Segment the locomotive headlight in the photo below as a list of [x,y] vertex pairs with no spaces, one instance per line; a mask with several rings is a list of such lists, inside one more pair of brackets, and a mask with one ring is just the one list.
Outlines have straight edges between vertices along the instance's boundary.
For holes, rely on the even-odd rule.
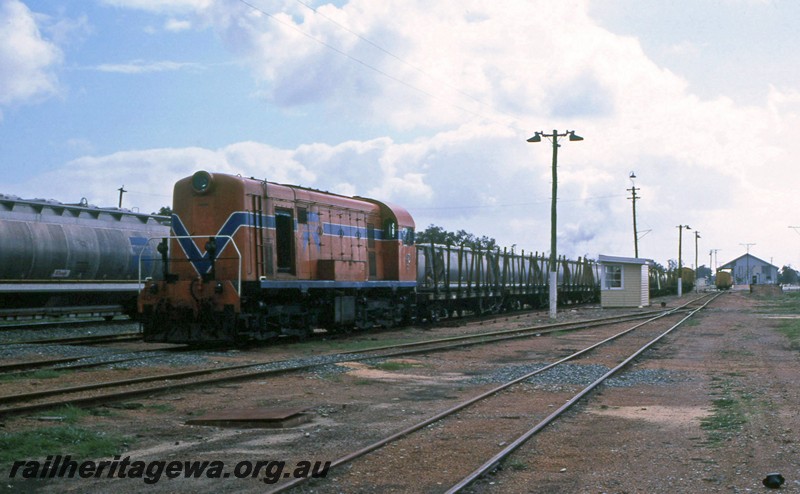
[[198,171],[193,175],[192,180],[192,186],[194,191],[199,194],[203,194],[207,192],[211,189],[213,177],[209,172],[203,171]]

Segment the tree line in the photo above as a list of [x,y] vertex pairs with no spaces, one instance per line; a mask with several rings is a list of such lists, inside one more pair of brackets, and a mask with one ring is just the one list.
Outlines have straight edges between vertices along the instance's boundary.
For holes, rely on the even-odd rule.
[[459,246],[463,245],[474,250],[497,250],[498,246],[494,238],[483,236],[479,237],[464,230],[460,230],[456,232],[451,232],[447,231],[441,227],[431,224],[424,230],[416,233],[415,239],[415,243],[420,244],[434,244]]

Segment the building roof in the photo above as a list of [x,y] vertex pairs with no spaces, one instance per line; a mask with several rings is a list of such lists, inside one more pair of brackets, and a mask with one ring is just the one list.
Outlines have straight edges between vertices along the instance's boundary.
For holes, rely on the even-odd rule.
[[634,258],[614,256],[609,256],[600,254],[598,258],[598,262],[601,263],[626,264],[634,264],[643,265],[645,264],[652,265],[653,261],[649,259],[641,258]]
[[739,264],[739,261],[745,261],[746,263],[746,258],[749,257],[751,261],[752,261],[778,269],[778,267],[771,264],[750,254],[745,254],[719,267],[718,269],[733,269],[735,265]]

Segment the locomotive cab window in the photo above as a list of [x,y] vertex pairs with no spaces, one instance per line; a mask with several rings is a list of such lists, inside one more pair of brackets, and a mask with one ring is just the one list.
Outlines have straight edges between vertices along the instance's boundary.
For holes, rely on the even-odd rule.
[[603,273],[603,285],[604,289],[623,289],[622,269],[622,265],[605,265]]
[[308,212],[307,208],[303,207],[298,207],[297,210],[297,214],[298,224],[307,224],[308,222]]
[[413,245],[415,240],[414,229],[407,227],[402,229],[401,237],[404,245]]
[[397,240],[397,225],[395,221],[390,219],[385,222],[384,227],[384,240]]

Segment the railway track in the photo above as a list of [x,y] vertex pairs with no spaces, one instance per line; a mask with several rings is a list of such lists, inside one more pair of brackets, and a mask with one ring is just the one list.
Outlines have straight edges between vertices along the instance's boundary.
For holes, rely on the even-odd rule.
[[[330,462],[330,469],[350,465],[350,475],[359,470],[370,472],[380,471],[379,465],[391,464],[394,472],[414,472],[414,477],[427,480],[426,485],[414,485],[412,490],[454,493],[462,492],[487,473],[493,471],[517,449],[601,385],[624,369],[645,352],[717,298],[717,294],[712,297],[702,297],[689,302],[683,308],[691,304],[702,304],[693,309],[668,311],[644,321],[534,371],[504,383],[368,445]],[[612,344],[622,344],[627,345],[626,355],[606,372],[588,382],[553,411],[547,407],[541,410],[533,410],[526,406],[512,409],[509,403],[504,402],[504,391],[558,367],[593,354],[594,350]],[[448,447],[457,448],[473,459],[473,466],[455,465],[451,458],[440,464],[437,452]],[[502,410],[502,417],[539,417],[536,421],[509,434],[508,420],[498,420],[497,410]],[[370,476],[370,488],[381,490],[381,482],[387,482],[386,488],[398,488],[397,478],[384,479],[379,476]],[[281,484],[270,492],[284,492],[301,485],[310,479],[298,478]],[[350,486],[346,476],[336,476],[335,492],[347,492]],[[322,482],[330,482],[332,475],[325,480],[312,480],[314,492],[324,492]],[[428,435],[427,439],[409,440],[415,433]],[[414,454],[396,455],[395,451],[414,451]],[[384,447],[390,444],[397,447],[389,451]],[[506,439],[498,444],[498,438]]]
[[[377,346],[357,352],[348,352],[301,360],[268,361],[148,376],[136,378],[51,389],[0,397],[0,417],[5,417],[36,412],[65,405],[86,407],[179,389],[246,380],[289,372],[301,371],[337,363],[403,356],[437,351],[444,351],[475,345],[506,341],[511,339],[535,337],[552,332],[583,329],[652,317],[656,314],[664,314],[664,311],[653,311],[640,314],[617,316],[585,321],[560,323],[413,342],[394,345]],[[680,307],[667,312],[681,311]]]
[[[147,357],[139,357],[107,360],[81,364],[76,362],[93,357],[89,355],[82,356],[40,360],[0,365],[0,375],[40,369],[57,369],[62,371],[83,369],[134,360]],[[11,345],[15,344],[22,345],[61,344],[89,345],[123,341],[139,341],[138,333],[129,332],[121,335],[102,335],[62,338],[48,338],[11,341],[4,344]],[[481,333],[483,335],[490,336],[510,335],[510,337],[523,337],[525,333],[534,330],[540,331],[544,334],[572,326],[576,323],[558,323],[541,327]],[[406,347],[421,346],[432,343],[467,341],[482,337],[481,335],[467,335],[406,344]],[[595,320],[592,324],[602,324],[606,322],[628,317],[623,315]],[[187,351],[192,348],[188,346],[178,346],[178,347],[162,349],[164,351]],[[381,350],[397,348],[397,344],[384,347],[375,347],[370,350]],[[657,313],[658,311],[641,313],[643,318],[650,313]]]
[[[0,321],[11,323],[0,327],[41,327],[53,325],[60,325],[73,323],[72,319],[76,317],[87,318],[101,318],[105,321],[110,321],[116,317],[123,316],[125,312],[121,305],[95,305],[91,306],[47,307],[0,309]],[[77,323],[86,321],[76,320]],[[51,321],[50,318],[57,318]]]
[[[130,357],[103,359],[98,360],[97,356],[85,355],[74,357],[38,360],[0,365],[0,376],[23,375],[31,371],[38,370],[52,370],[62,372],[87,369],[120,363],[151,359],[162,355],[156,353],[148,355],[138,355]],[[177,347],[158,350],[160,352],[185,351],[186,347]]]
[[3,343],[6,345],[57,345],[61,344],[66,345],[89,345],[133,341],[138,341],[142,339],[141,333],[137,332],[126,332],[124,333],[72,337],[58,338],[51,338],[31,339],[10,341]]
[[[74,318],[49,320],[34,320],[16,321],[3,324],[0,315],[0,333],[24,330],[44,330],[69,326],[80,326],[84,328],[96,327],[101,328],[110,324],[129,323],[134,324],[134,321],[111,320],[107,318],[103,320],[79,319]],[[81,345],[100,344],[117,341],[135,341],[141,338],[141,333],[137,331],[124,333],[119,337],[99,335],[53,338],[39,337],[14,340],[2,341],[3,344],[72,344]],[[446,327],[463,324],[467,322],[474,322],[489,321],[498,317],[497,313],[492,315],[466,316],[445,319],[436,324],[439,326]],[[350,334],[344,333],[340,334],[336,333],[327,336],[333,339],[346,338]],[[376,333],[382,331],[376,329]]]

